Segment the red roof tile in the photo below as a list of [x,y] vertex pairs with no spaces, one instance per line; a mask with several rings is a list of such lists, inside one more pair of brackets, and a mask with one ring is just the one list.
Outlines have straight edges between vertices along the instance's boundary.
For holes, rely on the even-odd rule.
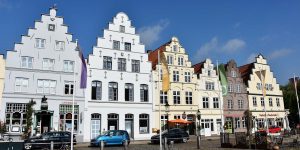
[[254,67],[254,63],[249,63],[251,64],[248,64],[238,67],[241,74],[241,76],[243,79],[245,84],[248,85],[248,81],[250,78],[251,73],[252,75],[252,70]]
[[192,66],[194,69],[194,73],[197,74],[201,74],[202,73],[202,69],[204,65],[205,61],[202,61],[202,62],[195,64]]
[[162,45],[158,48],[156,50],[152,51],[148,54],[148,60],[152,62],[152,69],[155,70],[156,70],[156,66],[158,63],[158,53],[160,50],[165,51],[165,47],[171,43],[171,41],[168,42]]

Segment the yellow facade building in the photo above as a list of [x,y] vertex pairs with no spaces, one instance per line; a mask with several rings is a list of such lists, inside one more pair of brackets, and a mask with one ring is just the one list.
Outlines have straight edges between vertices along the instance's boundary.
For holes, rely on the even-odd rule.
[[[195,134],[195,128],[196,114],[198,110],[198,104],[196,96],[196,90],[197,78],[194,73],[194,68],[192,68],[191,63],[187,54],[185,50],[181,45],[176,37],[173,37],[170,41],[164,44],[157,49],[149,53],[149,61],[152,61],[152,65],[153,71],[152,70],[153,84],[153,109],[155,118],[154,123],[155,130],[159,130],[159,119],[161,119],[162,130],[166,130],[167,126],[166,124],[167,120],[181,119],[193,122],[189,126],[183,125],[173,124],[169,124],[170,127],[180,127],[185,129],[191,134]],[[161,67],[159,57],[159,53],[161,50],[164,54],[168,65],[170,87],[168,92],[162,92]],[[170,106],[167,112],[165,105],[167,101]],[[159,111],[161,107],[161,115],[159,115]]]
[[[239,67],[241,73],[244,81],[247,87],[248,96],[249,104],[249,109],[252,115],[252,120],[254,123],[254,131],[261,128],[266,128],[268,123],[268,127],[274,125],[279,126],[283,128],[288,128],[288,123],[287,114],[288,112],[284,109],[283,94],[277,81],[266,60],[262,55],[257,55],[255,62]],[[265,118],[268,120],[265,122]]]

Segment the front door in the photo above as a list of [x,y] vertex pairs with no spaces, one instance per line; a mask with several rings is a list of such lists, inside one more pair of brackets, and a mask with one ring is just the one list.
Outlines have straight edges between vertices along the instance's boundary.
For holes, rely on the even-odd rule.
[[101,120],[91,120],[91,139],[93,139],[99,135],[101,131]]
[[133,120],[131,120],[127,119],[126,121],[125,119],[125,130],[128,132],[129,136],[129,137],[133,139],[134,137],[133,138],[134,133],[133,122]]

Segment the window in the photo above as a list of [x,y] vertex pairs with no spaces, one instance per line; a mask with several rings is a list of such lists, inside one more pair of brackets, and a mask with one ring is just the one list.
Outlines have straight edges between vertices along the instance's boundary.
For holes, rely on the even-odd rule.
[[169,65],[172,65],[173,63],[173,56],[169,55],[167,57],[167,61]]
[[230,98],[228,101],[228,109],[233,109],[233,102]]
[[173,91],[173,100],[174,104],[180,104],[180,91]]
[[92,87],[91,93],[92,91],[91,95],[91,99],[94,100],[101,100],[102,92],[102,83],[99,81],[92,81],[92,85],[91,89]]
[[269,106],[272,107],[273,105],[273,103],[272,98],[269,98]]
[[33,57],[23,56],[22,55],[21,60],[22,60],[21,65],[22,68],[28,68],[32,69]]
[[125,42],[124,47],[125,47],[125,51],[131,51],[131,43]]
[[140,96],[141,102],[148,102],[148,85],[144,84],[141,84],[140,87]]
[[138,60],[132,60],[132,72],[140,72],[140,61]]
[[46,40],[45,39],[37,38],[36,39],[35,47],[38,48],[45,48],[45,44]]
[[[59,131],[71,131],[72,127],[72,105],[62,104],[60,105],[59,106]],[[78,123],[79,115],[79,105],[74,105],[74,122],[73,126],[74,128],[74,132],[76,132],[78,131],[78,127],[79,121]],[[98,132],[99,134],[99,131]]]
[[184,58],[182,57],[178,57],[178,64],[179,66],[183,66],[183,64]]
[[113,40],[113,49],[116,50],[120,50],[120,41]]
[[234,77],[236,77],[236,71],[232,70],[231,72],[231,76]]
[[261,106],[265,106],[265,102],[263,97],[259,98],[261,99]]
[[211,76],[211,70],[207,70],[208,77],[209,76]]
[[39,79],[37,83],[38,84],[37,93],[41,93],[54,94],[56,93],[56,82],[55,80]]
[[118,99],[118,84],[115,82],[109,82],[109,100],[112,101],[117,101]]
[[48,30],[51,31],[55,31],[55,25],[53,24],[49,24],[48,26]]
[[240,128],[240,118],[235,118],[235,128]]
[[219,108],[219,101],[217,97],[214,97],[213,100],[213,108]]
[[173,71],[173,81],[175,82],[179,82],[179,71]]
[[257,107],[255,106],[257,106],[257,102],[256,97],[251,98],[253,99],[253,106]]
[[178,46],[177,45],[173,45],[173,52],[177,52],[178,50]]
[[90,125],[91,131],[91,138],[95,138],[99,135],[99,131],[101,131],[101,114],[96,113],[92,113],[94,114],[91,114],[91,121]]
[[243,105],[244,101],[242,100],[238,100],[238,108],[241,109],[243,108]]
[[53,70],[54,68],[54,59],[45,58],[44,57],[43,62],[42,66],[43,64],[43,69],[46,70]]
[[160,103],[162,104],[166,104],[167,100],[168,102],[168,97],[167,92],[160,91]]
[[64,71],[67,72],[73,72],[74,70],[74,61],[66,60],[64,60]]
[[174,119],[180,119],[181,117],[181,115],[175,114],[174,117]]
[[214,82],[206,82],[205,84],[206,86],[206,90],[214,90]]
[[257,90],[261,90],[261,85],[262,87],[261,83],[257,83],[257,87],[256,85]]
[[280,102],[279,98],[276,98],[276,101],[277,107],[280,107]]
[[67,95],[72,95],[73,93],[74,85],[73,81],[65,81],[65,89],[64,93]]
[[185,82],[191,82],[191,75],[190,74],[192,73],[188,72],[185,72]]
[[236,91],[237,93],[241,93],[241,89],[240,84],[237,84],[236,87]]
[[25,103],[6,103],[6,107],[5,116],[6,114],[5,121],[7,127],[7,131],[10,132],[21,133],[25,131],[26,121],[26,116],[27,104]]
[[185,94],[186,100],[186,104],[192,104],[192,92],[188,91],[186,91]]
[[203,108],[209,108],[209,104],[208,97],[203,97]]
[[265,87],[266,85],[266,90],[271,91],[273,90],[272,84],[266,84]]
[[166,124],[167,124],[168,119],[168,115],[161,115],[161,126],[162,130],[166,130],[167,128]]
[[149,115],[147,114],[140,114],[139,117],[139,128],[140,134],[149,133]]
[[126,83],[125,86],[125,101],[134,101],[134,85],[130,83]]
[[118,58],[118,70],[121,71],[126,71],[126,59],[124,58]]
[[65,42],[61,41],[56,41],[55,49],[58,50],[64,50],[65,48]]
[[103,59],[103,69],[110,70],[112,70],[112,57],[106,56],[104,56]]
[[229,83],[228,86],[228,90],[229,92],[233,92],[234,88],[233,90],[233,86],[232,83]]
[[28,88],[29,80],[28,78],[16,77],[15,80],[15,92],[23,92]]
[[119,27],[119,31],[123,33],[125,32],[125,26],[121,25]]
[[246,118],[244,117],[242,117],[242,128],[246,128]]

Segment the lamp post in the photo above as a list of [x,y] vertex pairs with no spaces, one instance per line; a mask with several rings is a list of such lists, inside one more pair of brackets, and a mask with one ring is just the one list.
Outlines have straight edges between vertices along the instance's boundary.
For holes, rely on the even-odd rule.
[[199,123],[199,125],[197,125],[197,122],[196,125],[196,130],[197,134],[196,132],[197,138],[197,149],[200,149],[200,143],[201,137],[200,132],[200,128],[198,128],[198,126],[200,127],[200,125],[201,113],[199,109],[198,110],[196,114],[197,118],[197,119]]
[[169,119],[169,115],[170,109],[169,111],[170,105],[169,106],[168,101],[166,101],[165,107],[165,111],[167,115],[167,130],[169,133],[169,124],[168,123]]

